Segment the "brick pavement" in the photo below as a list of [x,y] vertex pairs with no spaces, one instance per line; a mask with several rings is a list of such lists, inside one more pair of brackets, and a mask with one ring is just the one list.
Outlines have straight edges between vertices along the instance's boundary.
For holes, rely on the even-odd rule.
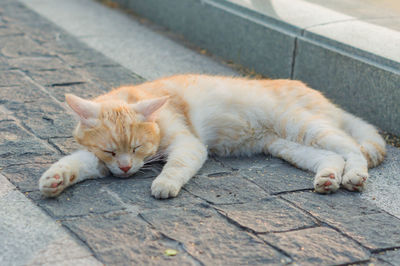
[[[400,220],[362,198],[356,193],[341,191],[333,195],[320,195],[312,192],[312,174],[297,169],[278,159],[262,156],[236,159],[228,158],[210,158],[198,175],[186,185],[178,198],[160,201],[153,199],[150,194],[151,181],[161,169],[161,165],[155,165],[153,169],[128,179],[107,178],[87,181],[67,189],[58,199],[45,199],[39,194],[37,182],[40,176],[50,164],[78,147],[72,137],[72,131],[75,123],[71,114],[65,106],[63,94],[71,92],[84,97],[93,97],[115,86],[144,82],[143,78],[125,69],[114,62],[77,41],[66,33],[15,1],[1,0],[0,6],[0,173],[6,177],[30,200],[46,212],[49,217],[63,226],[78,243],[88,249],[96,259],[108,265],[146,264],[191,265],[272,264],[321,264],[400,265]],[[167,248],[177,249],[178,254],[170,257],[163,255]],[[16,247],[16,252],[24,247]]]

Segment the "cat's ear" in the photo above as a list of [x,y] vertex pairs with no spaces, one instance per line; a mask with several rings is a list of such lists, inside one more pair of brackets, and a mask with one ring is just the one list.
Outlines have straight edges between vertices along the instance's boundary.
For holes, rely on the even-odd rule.
[[98,121],[98,119],[100,112],[100,104],[87,100],[81,98],[77,96],[70,94],[66,94],[65,96],[67,104],[68,104],[71,108],[79,117],[81,121],[81,122],[87,126],[92,127],[96,125]]
[[165,105],[169,98],[169,96],[164,96],[162,97],[145,100],[140,101],[134,104],[131,104],[132,109],[137,112],[143,115],[146,121],[148,121],[152,122],[156,119],[157,111],[159,111],[161,107]]

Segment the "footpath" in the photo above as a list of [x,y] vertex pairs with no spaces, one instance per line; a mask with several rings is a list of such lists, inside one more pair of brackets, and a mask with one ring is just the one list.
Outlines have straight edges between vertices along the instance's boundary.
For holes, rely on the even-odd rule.
[[[97,50],[108,43],[86,33],[75,36],[36,13],[22,3],[14,0],[0,0],[0,265],[242,265],[289,264],[312,265],[400,265],[400,215],[395,202],[389,205],[381,204],[380,197],[392,198],[378,184],[384,180],[398,179],[400,150],[390,146],[388,157],[382,165],[371,171],[371,186],[364,195],[343,191],[327,196],[314,193],[312,187],[313,174],[299,170],[276,158],[261,156],[249,158],[210,158],[195,178],[188,183],[177,198],[166,200],[155,200],[150,193],[151,182],[161,169],[161,165],[126,180],[111,177],[86,181],[68,189],[56,199],[45,199],[38,190],[38,179],[50,164],[79,147],[71,137],[75,122],[64,102],[64,93],[72,93],[88,98],[103,93],[111,88],[126,84],[136,84],[165,73],[168,63],[175,72],[184,70],[220,74],[236,74],[233,70],[137,24],[137,38],[159,38],[150,51],[138,45],[143,52],[137,62],[148,64],[134,72],[131,65],[112,56],[113,50],[110,45],[105,56]],[[60,1],[75,4],[75,14],[79,14],[79,5],[85,5],[85,13],[106,14],[123,17],[92,1]],[[144,51],[163,52],[179,55],[174,65],[167,56],[158,59],[157,74],[150,76],[153,54]],[[88,14],[81,27],[91,28]],[[121,44],[113,49],[125,49],[127,44]]]

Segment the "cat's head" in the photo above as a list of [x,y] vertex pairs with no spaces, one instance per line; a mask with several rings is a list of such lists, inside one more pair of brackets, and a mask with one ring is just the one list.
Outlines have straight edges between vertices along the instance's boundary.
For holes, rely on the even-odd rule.
[[115,100],[110,100],[102,102],[97,102],[86,100],[67,93],[66,98],[67,103],[78,116],[80,121],[74,133],[74,136],[78,143],[84,146],[98,157],[106,165],[113,175],[120,177],[127,177],[138,171],[144,164],[150,158],[156,154],[160,140],[160,131],[158,125],[155,121],[157,115],[157,111],[167,102],[168,97],[163,97],[140,101],[133,104],[127,104],[126,102]]

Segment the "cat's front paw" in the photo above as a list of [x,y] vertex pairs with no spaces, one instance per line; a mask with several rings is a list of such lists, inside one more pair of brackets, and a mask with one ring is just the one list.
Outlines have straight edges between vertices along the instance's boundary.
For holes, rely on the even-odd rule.
[[340,180],[341,178],[339,174],[335,171],[331,169],[323,169],[323,170],[317,173],[314,179],[314,187],[315,191],[319,193],[324,194],[332,193],[338,190],[340,186]]
[[342,186],[346,189],[350,191],[356,191],[360,192],[364,190],[366,186],[366,180],[367,180],[369,176],[367,172],[363,170],[359,169],[352,169],[350,170],[344,174],[342,181]]
[[153,182],[151,188],[151,192],[153,196],[157,199],[164,199],[168,198],[175,197],[177,196],[181,188],[181,185],[177,182],[173,180],[169,179],[165,177],[157,177]]
[[55,197],[57,196],[77,178],[77,174],[72,171],[69,166],[61,165],[54,165],[44,173],[39,180],[39,188],[42,194],[47,197]]

